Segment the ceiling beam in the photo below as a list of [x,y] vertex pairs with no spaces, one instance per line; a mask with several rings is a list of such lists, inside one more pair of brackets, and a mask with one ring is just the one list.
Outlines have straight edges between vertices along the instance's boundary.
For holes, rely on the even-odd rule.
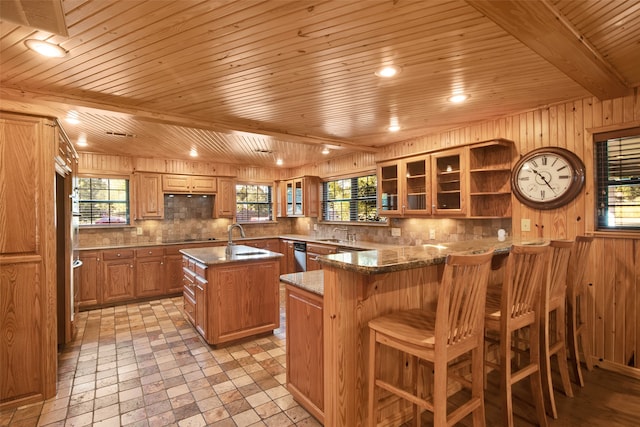
[[104,103],[68,97],[50,93],[30,92],[0,86],[0,100],[2,100],[2,109],[58,117],[60,111],[68,112],[69,110],[88,111],[108,116],[131,116],[141,121],[208,130],[225,134],[237,132],[242,132],[269,136],[287,142],[311,145],[325,145],[331,148],[342,148],[360,152],[377,153],[381,148],[356,143],[339,139],[326,138],[275,131],[256,126],[240,123],[212,122],[196,118]]
[[633,91],[619,74],[602,56],[548,0],[529,1],[517,0],[465,0],[469,4],[539,55],[545,59],[600,100],[624,97]]

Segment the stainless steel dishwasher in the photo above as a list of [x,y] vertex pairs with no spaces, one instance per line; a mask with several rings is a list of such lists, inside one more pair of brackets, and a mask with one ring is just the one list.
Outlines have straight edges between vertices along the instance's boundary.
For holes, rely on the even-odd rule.
[[306,253],[307,249],[306,246],[306,242],[294,242],[294,256],[295,272],[306,272]]

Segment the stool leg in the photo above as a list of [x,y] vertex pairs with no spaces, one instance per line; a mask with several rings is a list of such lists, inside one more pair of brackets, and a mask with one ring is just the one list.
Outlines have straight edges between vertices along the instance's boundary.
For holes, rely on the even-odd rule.
[[559,370],[564,391],[566,396],[573,397],[572,387],[571,385],[567,360],[566,333],[566,312],[565,308],[566,306],[564,303],[559,305],[556,311],[556,341],[552,349],[551,354],[555,354],[557,358]]
[[530,375],[530,379],[532,395],[533,396],[540,427],[547,427],[547,420],[544,405],[540,364],[540,325],[539,321],[530,326],[531,343],[530,348],[530,363],[537,365],[538,369]]
[[581,387],[584,387],[584,382],[580,364],[579,347],[579,337],[577,311],[575,302],[575,299],[567,304],[567,314],[568,326],[567,324],[569,347],[569,355],[571,359],[571,370],[576,381]]
[[540,343],[541,343],[541,348],[540,369],[542,373],[544,401],[548,406],[549,414],[555,419],[557,419],[557,411],[553,391],[553,387],[551,367],[551,357],[550,332],[550,323],[551,313],[544,309],[543,318],[543,325]]
[[512,392],[511,369],[511,359],[510,355],[511,351],[511,332],[507,330],[507,334],[503,333],[500,342],[500,349],[499,353],[500,361],[500,391],[502,399],[503,425],[509,427],[514,427],[512,408]]
[[376,412],[377,402],[375,391],[375,383],[376,379],[375,375],[376,359],[376,331],[372,329],[370,330],[369,345],[369,355],[368,378],[368,427],[375,427],[377,424],[376,420],[377,416]]
[[478,409],[474,410],[472,414],[474,427],[485,427],[484,387],[484,346],[482,341],[477,348],[473,349],[471,354],[472,360],[472,374],[471,372],[472,380],[472,397],[479,399],[481,403]]

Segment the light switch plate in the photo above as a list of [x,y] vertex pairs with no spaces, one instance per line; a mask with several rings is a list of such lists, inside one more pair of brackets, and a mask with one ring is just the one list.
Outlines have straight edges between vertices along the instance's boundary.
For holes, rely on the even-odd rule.
[[391,236],[394,237],[400,237],[401,235],[401,228],[391,228]]
[[521,219],[521,231],[526,232],[531,231],[531,223],[530,219],[523,219],[525,218]]
[[431,240],[435,240],[436,238],[436,230],[434,229],[430,229],[429,232],[429,239]]
[[141,227],[137,227],[136,230],[137,235],[142,235],[143,233],[143,228]]

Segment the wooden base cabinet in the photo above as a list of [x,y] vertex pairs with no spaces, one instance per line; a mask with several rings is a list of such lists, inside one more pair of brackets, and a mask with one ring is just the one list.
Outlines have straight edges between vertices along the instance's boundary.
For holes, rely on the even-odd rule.
[[116,302],[130,300],[135,298],[134,277],[134,254],[133,250],[113,250],[113,251],[103,251],[102,282],[102,293],[103,303]]
[[135,275],[135,284],[136,288],[135,293],[135,297],[146,297],[159,296],[164,294],[164,251],[162,247],[157,248],[142,248],[136,250]]
[[82,310],[97,306],[102,303],[101,287],[99,287],[99,282],[101,275],[101,253],[97,251],[79,251],[79,259],[84,263],[79,271],[79,283],[75,285],[78,286],[78,300],[79,308]]
[[323,424],[324,422],[324,411],[323,338],[323,297],[291,285],[286,285],[286,323],[287,369],[286,374],[287,388],[294,398],[298,402]]
[[184,283],[184,307],[188,318],[209,344],[216,345],[271,331],[279,327],[279,259],[274,259],[204,265],[185,255],[183,259]]

